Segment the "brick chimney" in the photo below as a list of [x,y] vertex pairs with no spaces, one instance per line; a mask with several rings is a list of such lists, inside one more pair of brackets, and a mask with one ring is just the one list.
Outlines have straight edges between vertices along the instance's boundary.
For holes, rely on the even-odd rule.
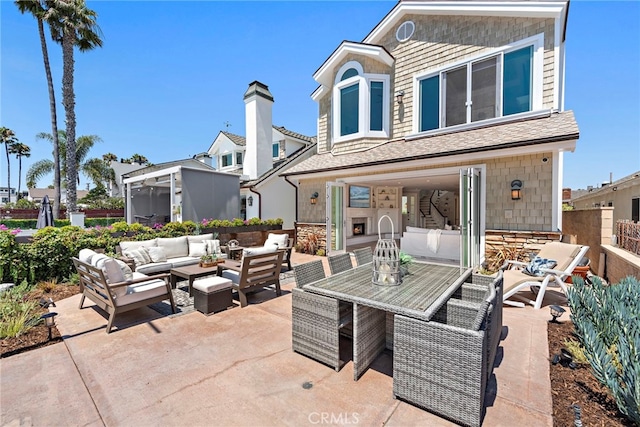
[[250,83],[248,88],[244,95],[245,109],[246,135],[246,148],[243,163],[243,175],[247,175],[251,179],[256,179],[273,167],[272,154],[272,110],[274,99],[267,86],[257,81]]

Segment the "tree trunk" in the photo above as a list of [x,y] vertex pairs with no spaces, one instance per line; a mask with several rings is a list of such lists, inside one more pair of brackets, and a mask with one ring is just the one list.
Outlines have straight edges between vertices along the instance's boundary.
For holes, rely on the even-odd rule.
[[10,163],[9,146],[10,142],[7,140],[5,141],[4,142],[7,161],[7,170],[8,178],[7,182],[8,194],[7,192],[8,197],[8,201],[11,202],[11,198],[10,171]]
[[53,144],[54,178],[54,186],[53,213],[54,220],[59,218],[61,195],[61,172],[58,135],[57,120],[57,113],[54,89],[48,54],[48,50],[44,31],[44,27],[42,19],[38,18],[38,26],[44,63],[49,95]]
[[66,133],[66,186],[67,196],[66,194],[67,216],[69,218],[71,213],[76,211],[77,197],[77,177],[76,144],[75,133],[76,129],[75,106],[74,83],[74,53],[75,37],[74,30],[65,28],[62,40],[63,62],[63,76],[62,80],[63,96],[63,104],[65,111]]

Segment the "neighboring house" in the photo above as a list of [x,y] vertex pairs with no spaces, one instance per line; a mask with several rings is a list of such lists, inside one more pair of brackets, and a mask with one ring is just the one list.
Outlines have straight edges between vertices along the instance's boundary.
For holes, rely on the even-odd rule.
[[4,204],[9,203],[15,203],[17,200],[17,196],[16,189],[12,187],[10,189],[6,187],[0,187],[0,203]]
[[204,219],[232,219],[238,217],[240,201],[239,194],[239,179],[237,175],[219,172],[202,161],[193,158],[168,162],[145,167],[124,175],[122,181],[125,187],[125,215],[128,223],[138,222],[150,225],[175,221],[190,221],[198,222]]
[[146,167],[145,165],[141,165],[137,163],[133,163],[123,162],[122,159],[119,161],[111,161],[109,165],[114,171],[115,178],[115,182],[109,182],[107,190],[110,197],[125,197],[123,178],[123,176],[136,170],[138,170]]
[[249,86],[244,95],[246,138],[223,130],[216,137],[208,151],[212,164],[219,171],[240,175],[240,214],[243,219],[256,217],[264,219],[283,218],[283,228],[292,228],[296,217],[296,187],[278,174],[308,158],[315,153],[315,138],[306,136],[272,124],[272,111],[274,100],[267,86],[255,80]]
[[[485,233],[517,230],[542,234],[562,231],[562,190],[563,152],[574,150],[580,133],[572,111],[564,111],[565,45],[568,1],[489,2],[481,1],[436,2],[424,1],[400,1],[361,42],[343,41],[312,76],[320,85],[311,96],[319,105],[317,154],[281,174],[298,186],[298,222],[311,224],[326,223],[328,253],[345,251],[346,245],[377,240],[379,218],[389,215],[397,239],[407,226],[461,228],[462,264],[477,265],[484,256]],[[387,236],[392,227],[384,220],[380,231]]]
[[602,207],[613,207],[613,231],[615,235],[615,225],[618,220],[631,220],[636,222],[640,221],[640,171],[612,182],[605,182],[598,188],[591,187],[587,192],[577,197],[571,198],[571,203],[575,209],[584,209]]
[[[50,200],[53,200],[55,193],[53,188],[30,188],[28,195],[28,200],[37,204],[41,203],[41,202],[45,195],[48,195]],[[77,200],[78,200],[87,196],[89,192],[88,190],[80,190],[76,190]],[[66,203],[66,189],[63,188],[61,191],[61,203],[64,204]]]

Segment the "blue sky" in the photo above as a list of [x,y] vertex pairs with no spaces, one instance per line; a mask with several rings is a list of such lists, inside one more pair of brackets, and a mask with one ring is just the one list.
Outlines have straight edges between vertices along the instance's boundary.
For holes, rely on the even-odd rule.
[[[227,128],[232,133],[245,135],[243,95],[249,83],[258,80],[268,85],[274,97],[273,124],[307,135],[315,135],[318,106],[309,96],[317,85],[311,76],[342,40],[361,41],[397,2],[393,1],[323,2],[111,1],[88,1],[88,6],[97,12],[104,42],[103,48],[76,55],[76,97],[77,135],[97,134],[104,141],[94,147],[89,156],[99,158],[109,151],[124,159],[138,152],[154,163],[186,158],[207,150],[219,131]],[[581,135],[575,152],[565,155],[563,186],[577,189],[607,181],[611,172],[614,180],[640,170],[640,1],[601,2],[572,0],[567,31],[565,109],[575,111]],[[23,160],[22,190],[26,188],[24,175],[32,162],[52,156],[50,143],[35,139],[37,132],[51,132],[48,96],[36,23],[32,16],[20,14],[12,1],[0,0],[0,125],[13,129],[19,140],[31,147],[32,157]],[[61,104],[61,47],[48,41],[58,104]],[[0,185],[7,186],[6,159],[1,146],[0,165]],[[18,165],[13,159],[11,185],[17,187]],[[64,129],[64,109],[58,108],[59,128]],[[42,187],[52,183],[48,177],[37,183]]]

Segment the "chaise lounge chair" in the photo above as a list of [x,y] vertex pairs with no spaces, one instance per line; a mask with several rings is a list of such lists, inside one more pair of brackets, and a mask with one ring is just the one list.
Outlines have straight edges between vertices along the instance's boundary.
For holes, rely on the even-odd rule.
[[[511,260],[507,261],[501,268],[504,272],[504,304],[523,307],[525,303],[507,300],[513,297],[521,299],[540,310],[545,292],[549,284],[559,286],[566,295],[567,291],[565,280],[571,276],[574,269],[586,253],[590,246],[578,245],[556,242],[550,242],[545,244],[538,254],[538,258],[542,258],[555,261],[556,265],[552,268],[538,268],[537,275],[526,274],[527,268],[530,264]],[[515,294],[524,288],[532,286],[539,287],[536,301],[531,300]]]

